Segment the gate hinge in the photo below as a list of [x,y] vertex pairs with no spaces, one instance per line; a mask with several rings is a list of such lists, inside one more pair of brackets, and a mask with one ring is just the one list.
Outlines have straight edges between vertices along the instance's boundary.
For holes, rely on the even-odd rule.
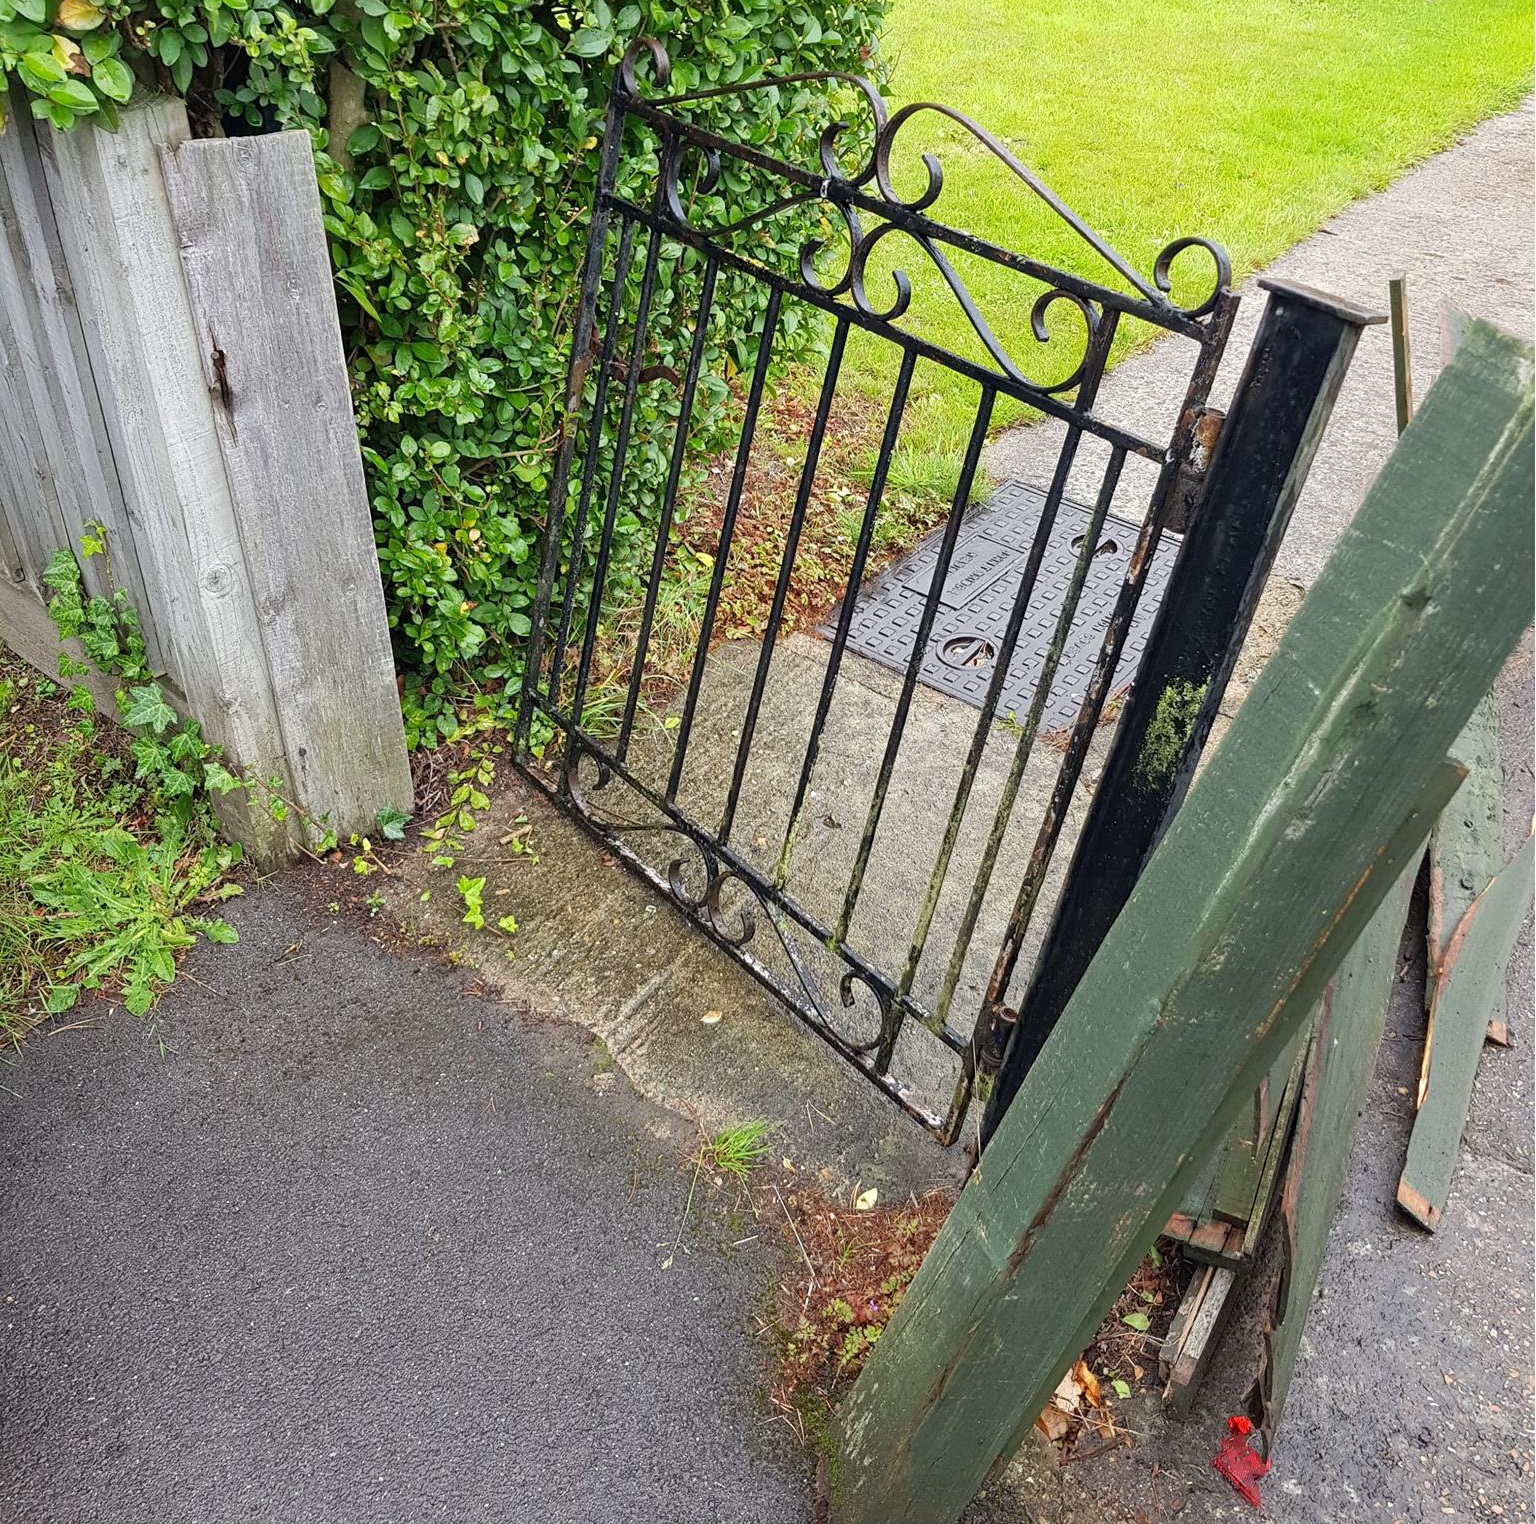
[[984,1009],[977,1033],[975,1066],[978,1079],[991,1079],[1000,1072],[1012,1032],[1018,1020],[1018,1012],[998,1003],[989,1003]]
[[1196,412],[1190,445],[1173,487],[1166,529],[1182,535],[1193,521],[1210,463],[1214,455],[1226,416],[1224,410],[1217,408],[1198,408]]

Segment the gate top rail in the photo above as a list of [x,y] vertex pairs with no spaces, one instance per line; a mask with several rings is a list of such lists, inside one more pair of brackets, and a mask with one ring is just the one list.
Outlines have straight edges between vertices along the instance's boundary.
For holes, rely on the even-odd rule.
[[[1225,249],[1205,236],[1178,237],[1157,255],[1150,278],[1137,270],[992,134],[961,112],[942,104],[916,101],[893,111],[870,80],[833,70],[774,77],[647,99],[636,73],[643,55],[662,90],[670,83],[670,60],[661,44],[647,37],[630,44],[616,74],[612,102],[614,117],[629,116],[652,126],[662,139],[657,206],[649,211],[604,188],[606,203],[643,222],[655,220],[686,242],[744,232],[791,208],[819,205],[840,222],[848,240],[847,264],[830,284],[816,268],[827,241],[810,237],[799,250],[798,281],[785,284],[799,296],[846,313],[890,335],[912,336],[892,327],[910,308],[913,285],[903,269],[892,270],[895,297],[882,308],[867,291],[868,258],[893,233],[905,234],[937,268],[999,372],[995,378],[962,357],[927,342],[920,347],[976,379],[1003,380],[1003,389],[1057,417],[1073,410],[1057,399],[1080,383],[1106,313],[1129,316],[1206,345],[1230,295],[1231,265]],[[956,124],[1048,207],[1131,288],[1129,292],[1081,277],[929,217],[944,188],[944,170],[935,153],[921,153],[927,184],[917,195],[903,198],[893,182],[892,157],[905,124],[929,112]],[[842,118],[825,124],[818,137],[820,174],[721,135],[676,113],[678,108],[768,90],[819,84],[845,89],[863,101],[869,116],[868,158],[853,172],[844,167],[837,151],[851,124]],[[1066,378],[1048,383],[1031,379],[993,332],[945,250],[945,245],[1044,284],[1030,311],[1030,331],[1041,345],[1051,341],[1045,319],[1053,305],[1067,303],[1084,324],[1083,355]],[[695,191],[707,194],[718,184],[725,158],[748,165],[784,182],[788,193],[722,226],[699,226],[684,186],[688,162],[695,153],[704,161]],[[1183,307],[1172,300],[1174,264],[1191,250],[1202,250],[1212,264],[1212,283],[1199,302]],[[1140,454],[1162,456],[1161,449],[1127,434],[1120,442]],[[781,283],[757,262],[727,255],[725,262],[745,264]],[[881,219],[866,230],[859,212]]]

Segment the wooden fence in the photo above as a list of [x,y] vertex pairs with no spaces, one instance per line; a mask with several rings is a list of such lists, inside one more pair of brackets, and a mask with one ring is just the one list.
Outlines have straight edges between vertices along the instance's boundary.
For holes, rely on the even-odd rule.
[[[41,669],[56,674],[59,644],[42,602],[41,573],[55,550],[78,546],[88,522],[103,524],[110,555],[81,563],[89,591],[123,587],[139,612],[150,658],[174,698],[245,776],[274,780],[295,810],[283,826],[237,794],[225,801],[226,827],[264,861],[291,851],[296,820],[345,832],[367,830],[382,807],[409,808],[411,787],[384,606],[308,135],[191,141],[181,102],[162,98],[126,112],[117,134],[86,126],[65,134],[33,121],[23,101],[13,99],[0,146],[0,639]],[[98,677],[91,688],[110,712],[111,684]]]

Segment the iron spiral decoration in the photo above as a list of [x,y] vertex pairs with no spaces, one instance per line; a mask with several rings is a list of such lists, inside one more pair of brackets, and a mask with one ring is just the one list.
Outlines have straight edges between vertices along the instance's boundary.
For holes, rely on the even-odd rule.
[[[568,747],[562,773],[566,794],[574,811],[625,856],[634,856],[624,839],[625,833],[663,833],[679,845],[663,872],[637,861],[646,875],[685,914],[706,926],[719,941],[740,952],[753,942],[758,926],[765,920],[785,954],[793,975],[816,1019],[854,1055],[874,1054],[887,1034],[892,1006],[887,992],[859,968],[846,968],[838,978],[835,998],[830,996],[795,943],[795,930],[778,909],[767,901],[751,880],[728,865],[696,837],[666,816],[644,819],[628,817],[593,798],[618,783],[628,783],[597,754],[573,739]],[[874,1008],[866,1013],[876,1028],[871,1036],[854,1035],[839,1019],[839,1011],[856,1012],[868,1002]],[[745,892],[732,907],[725,903],[726,892],[733,885]]]
[[[642,58],[660,91],[670,84],[670,63],[660,43],[645,38],[631,45],[618,71],[617,90],[626,108],[649,115],[662,135],[660,199],[677,227],[715,240],[753,229],[792,209],[815,209],[825,222],[840,228],[846,256],[833,276],[824,270],[830,240],[823,234],[802,241],[796,271],[803,285],[825,297],[847,300],[859,314],[881,323],[896,325],[910,311],[914,290],[910,275],[899,265],[888,270],[893,290],[883,299],[871,291],[871,256],[879,245],[898,236],[917,249],[939,273],[990,359],[1008,379],[1046,395],[1068,392],[1079,384],[1104,320],[1105,299],[1116,294],[1049,269],[933,221],[929,214],[941,199],[946,181],[938,155],[924,149],[918,155],[923,183],[913,195],[899,192],[893,166],[908,123],[937,116],[961,129],[1058,217],[1129,287],[1127,311],[1143,303],[1147,317],[1197,323],[1212,312],[1232,281],[1229,257],[1221,246],[1199,235],[1177,239],[1158,254],[1150,278],[1135,268],[1071,209],[1000,140],[953,107],[927,102],[910,103],[893,112],[870,80],[840,72],[813,72],[648,98],[637,75]],[[675,116],[676,108],[798,86],[820,86],[860,105],[867,149],[858,165],[845,165],[842,149],[850,139],[851,123],[841,118],[830,121],[816,135],[818,171],[777,162]],[[1046,284],[1029,311],[1029,333],[1043,347],[1060,339],[1047,320],[1060,306],[1076,315],[1082,352],[1063,378],[1037,380],[993,331],[944,246],[948,245],[1019,270]],[[720,185],[725,155],[787,181],[785,193],[728,222],[702,225],[694,208]],[[1208,259],[1210,280],[1198,301],[1184,306],[1172,301],[1175,263],[1197,251]]]

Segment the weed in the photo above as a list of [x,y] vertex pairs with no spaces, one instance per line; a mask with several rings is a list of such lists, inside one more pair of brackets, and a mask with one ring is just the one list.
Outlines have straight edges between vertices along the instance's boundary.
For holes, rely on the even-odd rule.
[[14,1042],[41,1016],[69,1010],[85,990],[115,990],[133,1014],[146,1013],[159,991],[174,979],[177,956],[201,934],[217,941],[235,941],[235,930],[216,916],[197,913],[194,906],[240,893],[238,885],[218,883],[238,858],[238,849],[217,842],[205,791],[166,787],[166,767],[181,763],[152,756],[158,745],[103,726],[74,693],[62,698],[58,687],[0,656],[0,952],[0,1030]]
[[743,1181],[755,1166],[770,1152],[767,1123],[756,1120],[723,1130],[701,1147],[700,1156],[707,1168]]
[[769,1399],[798,1435],[807,1433],[809,1413],[828,1411],[855,1376],[895,1312],[952,1203],[939,1191],[900,1205],[863,1210],[830,1200],[814,1187],[803,1183],[786,1193],[773,1186],[773,1214],[781,1215],[795,1243],[793,1269],[779,1284],[772,1326],[778,1357]]
[[485,922],[482,902],[486,879],[484,875],[476,877],[461,876],[456,886],[464,906],[463,923],[476,930],[484,930]]
[[744,1184],[754,1168],[771,1151],[768,1139],[769,1125],[759,1120],[730,1127],[703,1141],[694,1156],[692,1177],[676,1236],[668,1254],[660,1267],[664,1270],[672,1268],[690,1215],[693,1201],[701,1176],[707,1172],[729,1177],[740,1186]]

